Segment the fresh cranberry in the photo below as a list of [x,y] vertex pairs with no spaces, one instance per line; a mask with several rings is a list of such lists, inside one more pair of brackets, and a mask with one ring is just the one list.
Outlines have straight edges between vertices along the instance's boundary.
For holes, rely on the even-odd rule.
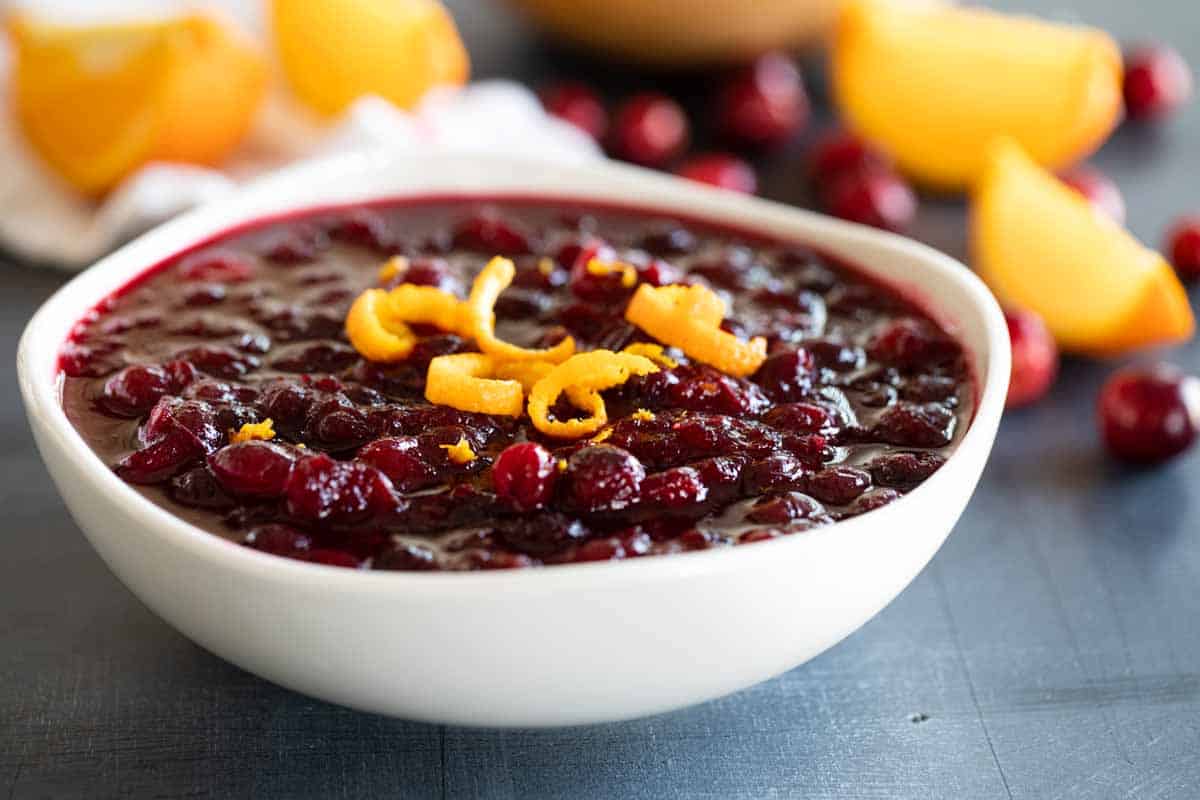
[[449,264],[445,259],[433,257],[416,259],[411,261],[401,277],[403,282],[418,285],[431,286],[448,292],[458,294],[462,289],[461,281],[451,273]]
[[573,505],[582,511],[592,512],[620,510],[633,504],[638,498],[641,485],[645,477],[645,470],[641,462],[629,452],[618,447],[605,444],[587,446],[578,450],[567,459],[567,467],[563,476],[567,486],[568,495]]
[[249,529],[241,541],[246,546],[264,552],[294,558],[303,558],[312,546],[311,537],[299,530],[283,524],[271,523]]
[[381,254],[387,254],[399,249],[398,243],[394,239],[386,220],[380,213],[368,208],[358,208],[342,213],[328,227],[330,237],[338,241],[371,249]]
[[596,141],[602,141],[608,129],[608,113],[599,96],[590,87],[578,82],[562,82],[544,88],[539,94],[541,101],[547,112],[573,125],[587,134]]
[[312,225],[299,224],[288,228],[278,228],[264,237],[259,250],[262,256],[268,260],[279,264],[292,265],[314,261],[328,246],[328,239],[324,231]]
[[678,467],[647,476],[641,484],[640,501],[645,504],[649,504],[656,509],[668,510],[691,506],[705,501],[709,492],[696,469],[690,467]]
[[639,281],[655,286],[662,286],[679,283],[682,278],[682,274],[676,267],[661,259],[657,258],[638,268]]
[[1168,250],[1172,263],[1179,274],[1186,279],[1195,279],[1200,277],[1200,213],[1183,217],[1175,223],[1168,235]]
[[752,495],[798,487],[806,471],[803,463],[794,456],[786,453],[778,453],[748,464],[742,472],[742,480],[745,493]]
[[1124,224],[1126,216],[1126,206],[1119,188],[1107,175],[1095,168],[1083,165],[1068,171],[1060,176],[1062,181],[1089,201],[1094,208],[1119,224]]
[[1143,463],[1164,462],[1187,449],[1193,444],[1200,426],[1200,379],[1183,373],[1168,363],[1124,368],[1112,375],[1101,390],[1098,407],[1099,425],[1103,439],[1111,453],[1124,460]]
[[499,454],[492,468],[492,481],[498,496],[508,500],[519,510],[526,511],[544,508],[552,498],[558,474],[556,461],[550,452],[539,444],[528,442],[511,445]]
[[144,444],[149,444],[172,433],[176,429],[182,430],[195,439],[206,453],[215,450],[226,436],[226,430],[220,426],[214,408],[208,404],[200,401],[184,400],[170,396],[163,396],[151,410],[145,423],[139,431],[139,438]]
[[689,364],[651,374],[634,383],[634,387],[641,387],[644,404],[653,407],[662,406],[716,414],[758,416],[771,404],[762,390],[756,383],[726,375],[706,365]]
[[766,359],[752,378],[775,402],[783,402],[800,399],[806,395],[811,388],[813,377],[813,358],[805,349],[787,349],[772,355]]
[[214,283],[207,283],[188,290],[183,296],[183,305],[189,308],[200,308],[215,305],[224,301],[228,293],[224,284]]
[[595,539],[584,543],[576,550],[574,560],[578,562],[605,561],[625,558],[627,554],[620,540],[615,537],[608,537],[601,539]]
[[845,174],[833,182],[824,195],[825,208],[829,213],[846,220],[895,232],[901,232],[908,228],[915,218],[918,204],[916,196],[911,187],[897,173],[881,170],[868,170]]
[[952,440],[956,422],[953,412],[938,404],[917,404],[901,402],[883,411],[872,431],[881,442],[908,447],[922,447],[931,448],[948,446]]
[[168,431],[145,446],[122,459],[115,467],[117,474],[127,482],[138,484],[154,484],[168,479],[205,454],[205,448],[197,437],[184,429],[177,427]]
[[848,174],[875,171],[891,171],[891,161],[880,151],[874,148],[859,137],[845,131],[836,131],[824,136],[814,147],[809,155],[809,173],[815,185],[819,187],[831,185],[840,178]]
[[318,402],[310,408],[305,425],[305,432],[310,438],[325,444],[332,449],[347,449],[358,446],[370,436],[371,428],[366,417],[342,394]]
[[407,571],[430,571],[439,569],[435,553],[429,548],[406,542],[396,544],[374,559],[373,569]]
[[1013,408],[1031,404],[1045,395],[1053,384],[1057,374],[1059,359],[1056,343],[1041,318],[1033,312],[1022,310],[1009,310],[1005,314],[1011,345],[1012,365],[1010,382],[1006,403],[1007,407]]
[[689,158],[677,171],[678,175],[687,179],[720,188],[751,195],[757,193],[758,183],[757,176],[752,166],[744,160],[728,154],[720,153],[708,153]]
[[822,506],[815,500],[807,495],[796,492],[786,492],[775,495],[766,495],[754,502],[745,519],[753,523],[771,525],[784,525],[794,520],[812,518],[825,512]]
[[174,388],[172,378],[164,368],[156,366],[139,366],[127,367],[109,378],[104,385],[101,402],[105,410],[118,416],[137,417],[151,409],[163,396],[172,391],[179,391],[182,387]]
[[827,435],[836,431],[837,425],[828,409],[814,402],[795,402],[776,405],[763,418],[763,422],[774,428],[793,433],[818,433]]
[[772,146],[785,142],[801,130],[807,122],[809,114],[809,104],[799,72],[790,57],[781,53],[766,53],[746,68],[729,77],[718,93],[716,112],[719,128],[731,140],[750,146]]
[[1154,120],[1163,118],[1175,112],[1189,100],[1192,89],[1192,77],[1190,69],[1183,57],[1173,48],[1161,44],[1140,48],[1129,55],[1126,61],[1124,80],[1124,95],[1126,112],[1133,120]]
[[496,255],[513,256],[529,254],[532,249],[528,236],[512,222],[503,218],[494,209],[484,209],[478,213],[462,221],[455,229],[454,241],[457,246],[479,252],[489,256]]
[[412,492],[438,483],[438,473],[426,460],[420,449],[417,437],[405,436],[403,437],[386,437],[370,442],[359,451],[358,459],[378,469],[388,477],[396,489],[403,493]]
[[688,119],[683,109],[675,101],[660,93],[649,92],[633,96],[620,107],[615,117],[611,139],[612,150],[619,157],[637,164],[650,167],[662,167],[678,156],[686,149],[690,136]]
[[172,478],[168,492],[172,499],[187,507],[206,509],[217,511],[227,511],[236,507],[237,503],[220,485],[210,469],[205,466],[190,469]]
[[271,369],[281,372],[308,373],[320,372],[325,373],[337,373],[357,363],[361,357],[352,346],[336,342],[319,342],[317,343],[299,343],[277,348],[277,355],[268,362]]
[[258,441],[247,441],[224,447],[210,456],[207,463],[223,488],[232,494],[240,496],[273,498],[281,496],[285,489],[297,456],[292,449],[268,442]]
[[874,481],[879,485],[898,488],[910,488],[927,479],[945,463],[945,458],[937,454],[928,452],[898,452],[879,455],[866,466]]
[[874,490],[860,497],[847,509],[846,516],[855,516],[884,506],[899,499],[900,495],[895,489],[883,488]]
[[181,261],[178,269],[181,277],[187,281],[198,281],[222,283],[234,283],[246,281],[254,276],[255,268],[253,262],[245,256],[236,252],[218,249],[194,254]]
[[871,486],[872,478],[868,472],[857,468],[846,466],[832,466],[810,475],[805,479],[805,492],[820,501],[832,505],[847,505],[860,496]]
[[356,462],[339,462],[324,454],[319,454],[302,459],[296,463],[287,482],[286,493],[286,505],[288,513],[299,519],[312,521],[329,520],[348,523],[358,521],[374,513],[384,512],[394,505],[390,483],[382,472],[368,465]]
[[313,393],[310,389],[296,383],[280,382],[268,386],[263,390],[258,399],[257,404],[266,417],[271,418],[278,426],[292,427],[302,424],[314,400]]
[[260,367],[260,360],[254,356],[224,346],[198,346],[176,353],[175,359],[188,361],[197,369],[218,378],[231,379],[239,378]]
[[928,320],[910,317],[903,317],[890,322],[878,331],[869,345],[871,355],[881,361],[897,367],[910,368],[926,365],[943,363],[959,355],[960,347]]

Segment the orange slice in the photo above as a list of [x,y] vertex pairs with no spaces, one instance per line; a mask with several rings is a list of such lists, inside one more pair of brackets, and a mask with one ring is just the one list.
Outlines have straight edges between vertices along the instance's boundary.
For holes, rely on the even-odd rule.
[[833,46],[832,81],[835,100],[850,128],[891,154],[901,168],[922,183],[945,189],[964,189],[980,171],[988,143],[998,136],[1012,136],[1040,164],[1056,169],[1080,160],[1099,146],[1117,124],[1122,114],[1122,62],[1117,44],[1103,31],[968,7],[886,0],[851,0],[841,12]]
[[165,21],[88,27],[67,27],[43,24],[21,15],[10,19],[8,26],[17,50],[12,85],[17,116],[27,139],[44,161],[75,188],[90,195],[105,192],[148,160],[165,160],[212,164],[224,159],[247,133],[263,96],[267,73],[264,57],[240,33],[210,15],[194,14]]
[[1157,252],[1145,247],[1109,218],[1097,212],[1086,199],[1041,168],[1012,141],[997,141],[989,151],[986,168],[975,191],[971,238],[976,267],[1002,302],[1034,311],[1041,316],[1064,350],[1108,356],[1143,347],[1184,341],[1193,334],[1195,323],[1186,294],[1171,266]]
[[404,108],[412,107],[429,88],[438,85],[460,85],[469,75],[469,58],[448,10],[435,0],[271,0],[271,13],[275,43],[287,79],[295,95],[319,113],[334,115],[363,94],[377,94]]

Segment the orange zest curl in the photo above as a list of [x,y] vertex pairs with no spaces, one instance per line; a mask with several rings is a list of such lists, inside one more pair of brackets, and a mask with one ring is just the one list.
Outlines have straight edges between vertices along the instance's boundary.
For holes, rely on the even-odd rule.
[[493,377],[506,380],[514,380],[520,383],[526,392],[530,391],[536,383],[547,375],[556,365],[548,361],[516,361],[496,364]]
[[478,353],[462,353],[435,357],[430,362],[426,378],[425,397],[431,403],[448,406],[463,411],[520,417],[524,406],[524,393],[520,383],[514,380],[494,380],[495,362],[491,356]]
[[253,440],[268,441],[276,437],[272,419],[268,418],[259,423],[244,423],[239,430],[230,432],[230,444],[235,444]]
[[569,336],[551,348],[545,349],[535,349],[525,348],[502,341],[495,336],[495,317],[494,306],[499,296],[511,283],[515,275],[515,266],[510,259],[497,256],[488,263],[475,279],[469,298],[462,307],[459,326],[460,334],[473,339],[482,352],[504,361],[547,361],[557,364],[567,360],[575,351],[575,340]]
[[455,444],[451,445],[443,444],[437,446],[446,451],[447,456],[450,461],[459,465],[464,465],[472,462],[478,457],[471,447],[465,436],[460,436],[459,441]]
[[[660,370],[653,362],[642,356],[605,350],[597,350],[575,355],[558,365],[534,385],[529,395],[528,412],[535,428],[548,435],[563,438],[577,438],[594,434],[607,423],[607,410],[599,392],[622,384],[635,375],[647,375]],[[572,403],[588,414],[585,418],[561,421],[550,419],[550,408],[564,392]]]
[[406,273],[410,265],[408,257],[396,255],[390,258],[379,268],[377,275],[379,283],[387,283]]
[[434,287],[404,283],[390,290],[387,302],[382,310],[386,317],[386,321],[394,323],[420,323],[432,325],[442,330],[451,332],[457,329],[461,313],[462,303],[454,295]]
[[678,286],[654,287],[644,283],[637,290],[626,309],[625,319],[660,341],[678,348],[690,357],[735,377],[745,377],[754,373],[766,358],[766,340],[759,336],[745,342],[719,328],[725,313],[725,302],[709,289],[701,286]]
[[643,356],[665,369],[671,369],[678,366],[678,362],[665,354],[665,349],[660,345],[651,343],[637,342],[624,347],[622,352]]
[[623,288],[631,288],[637,284],[638,280],[636,268],[628,263],[617,261],[607,261],[592,257],[587,264],[586,268],[588,273],[595,276],[604,276],[616,273],[621,274],[621,284]]
[[355,300],[346,318],[346,332],[353,347],[368,360],[376,362],[394,362],[403,360],[410,354],[417,340],[410,328],[402,322],[391,319],[385,308],[388,303],[388,292],[382,289],[371,289],[364,292]]

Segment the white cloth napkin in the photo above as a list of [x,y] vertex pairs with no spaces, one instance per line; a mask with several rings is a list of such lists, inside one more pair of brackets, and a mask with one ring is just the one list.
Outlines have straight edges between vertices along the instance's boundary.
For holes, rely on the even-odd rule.
[[536,97],[527,88],[509,81],[484,81],[459,89],[442,88],[431,90],[414,110],[407,112],[378,97],[363,97],[332,123],[318,123],[277,90],[268,98],[250,137],[221,171],[182,164],[161,163],[144,166],[99,203],[83,199],[49,172],[29,149],[7,108],[8,59],[0,38],[0,193],[0,249],[32,262],[70,270],[80,270],[128,238],[177,213],[235,190],[238,184],[296,161],[354,149],[387,147],[399,152],[475,152],[531,156],[563,164],[602,157],[593,140],[572,126],[545,113]]

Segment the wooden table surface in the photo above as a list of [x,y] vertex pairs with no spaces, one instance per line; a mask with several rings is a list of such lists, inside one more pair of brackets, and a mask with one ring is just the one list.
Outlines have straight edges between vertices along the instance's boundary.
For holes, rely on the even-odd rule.
[[[805,666],[741,694],[685,711],[631,723],[555,731],[479,731],[409,723],[344,710],[275,687],[206,653],[155,618],[118,583],[84,541],[60,501],[35,452],[19,400],[11,357],[0,372],[0,798],[219,797],[321,797],[1040,798],[1195,798],[1200,791],[1200,451],[1154,471],[1116,468],[1101,452],[1093,428],[1093,399],[1111,364],[1067,362],[1055,394],[1043,405],[1005,418],[991,464],[966,515],[934,561],[894,603],[855,635]],[[1122,130],[1095,161],[1123,185],[1134,231],[1155,244],[1172,215],[1200,205],[1200,106],[1160,132]],[[547,52],[494,2],[452,2],[481,76],[516,76],[533,82],[564,74],[590,77],[616,92],[657,81],[652,76],[618,73]],[[1193,0],[1059,0],[1057,17],[1098,23],[1126,39],[1159,38],[1175,42],[1200,66],[1200,13]],[[0,266],[0,334],[11,352],[27,318],[64,278],[15,263]],[[961,256],[964,212],[955,201],[929,201],[922,212],[919,237]],[[768,196],[802,201],[800,147],[761,163]],[[698,78],[669,78],[666,85],[694,99],[704,90]],[[1200,371],[1200,346],[1193,344],[1165,356]]]

